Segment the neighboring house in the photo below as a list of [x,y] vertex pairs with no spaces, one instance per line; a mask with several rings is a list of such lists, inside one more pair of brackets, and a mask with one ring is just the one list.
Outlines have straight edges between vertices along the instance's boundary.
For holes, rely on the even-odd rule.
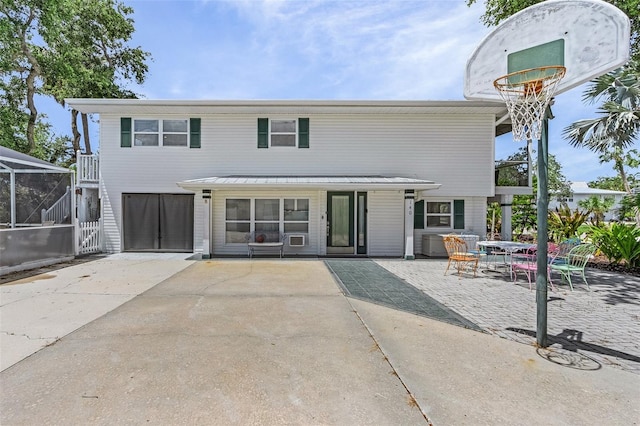
[[564,203],[572,210],[579,209],[583,210],[585,209],[579,206],[580,201],[586,200],[594,196],[602,200],[609,198],[614,199],[614,203],[610,210],[605,214],[604,219],[606,222],[617,218],[617,212],[620,207],[621,202],[627,192],[622,191],[617,191],[594,188],[590,188],[586,182],[572,182],[570,186],[571,192],[571,197],[564,199],[556,198],[549,201],[549,209],[552,210]]
[[422,234],[465,232],[485,236],[487,199],[496,196],[494,165],[495,135],[504,128],[505,106],[499,103],[471,101],[220,101],[68,99],[67,103],[78,111],[100,115],[100,199],[104,251],[175,251],[201,253],[205,256],[247,254],[245,234],[277,231],[296,238],[285,240],[285,255],[323,255],[404,256],[409,258],[422,251]]

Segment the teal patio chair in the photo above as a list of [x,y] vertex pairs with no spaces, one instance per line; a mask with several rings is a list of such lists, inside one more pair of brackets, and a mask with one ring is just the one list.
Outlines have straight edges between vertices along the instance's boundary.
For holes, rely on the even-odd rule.
[[575,247],[580,244],[580,238],[570,238],[564,240],[552,249],[550,247],[549,254],[549,264],[561,265],[566,263],[568,253]]
[[591,244],[579,244],[570,250],[562,262],[551,262],[549,266],[549,272],[556,271],[561,274],[562,282],[566,278],[572,291],[573,289],[571,278],[571,274],[575,272],[580,273],[584,282],[589,290],[589,286],[585,276],[585,268],[588,261],[596,251],[596,247]]

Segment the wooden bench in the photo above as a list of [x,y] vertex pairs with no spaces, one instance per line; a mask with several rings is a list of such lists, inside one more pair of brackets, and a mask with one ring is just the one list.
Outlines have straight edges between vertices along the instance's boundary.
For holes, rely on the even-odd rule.
[[246,239],[248,247],[248,255],[251,259],[256,251],[263,252],[278,252],[281,259],[284,254],[284,247],[285,235],[278,232],[253,232],[246,235],[245,239]]

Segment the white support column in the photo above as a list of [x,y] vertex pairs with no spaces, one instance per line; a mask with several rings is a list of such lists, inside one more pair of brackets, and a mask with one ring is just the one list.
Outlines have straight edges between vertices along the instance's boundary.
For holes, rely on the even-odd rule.
[[203,190],[203,232],[203,244],[202,259],[209,259],[211,256],[210,244],[211,238],[211,190]]
[[500,195],[499,199],[502,212],[501,229],[501,239],[504,241],[512,241],[512,211],[513,195]]
[[404,256],[405,260],[411,260],[415,259],[414,252],[414,212],[415,194],[414,190],[405,190],[405,227],[404,225],[405,233],[405,254]]
[[68,188],[69,194],[70,210],[71,222],[74,226],[74,242],[73,246],[75,255],[79,255],[80,249],[80,226],[78,220],[77,213],[77,209],[75,187],[75,178],[73,174],[71,177],[71,186]]

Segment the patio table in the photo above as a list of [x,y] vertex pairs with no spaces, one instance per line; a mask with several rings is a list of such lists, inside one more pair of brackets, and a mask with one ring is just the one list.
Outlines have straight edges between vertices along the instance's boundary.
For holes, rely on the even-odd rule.
[[[495,248],[505,253],[505,263],[506,261],[506,256],[511,257],[515,253],[520,252],[524,252],[532,248],[536,248],[538,246],[536,244],[517,242],[510,241],[490,240],[486,240],[477,242],[477,246],[481,247],[490,248]],[[509,264],[509,270],[510,274],[512,273],[511,264]],[[488,266],[488,255],[487,257],[487,268]]]

